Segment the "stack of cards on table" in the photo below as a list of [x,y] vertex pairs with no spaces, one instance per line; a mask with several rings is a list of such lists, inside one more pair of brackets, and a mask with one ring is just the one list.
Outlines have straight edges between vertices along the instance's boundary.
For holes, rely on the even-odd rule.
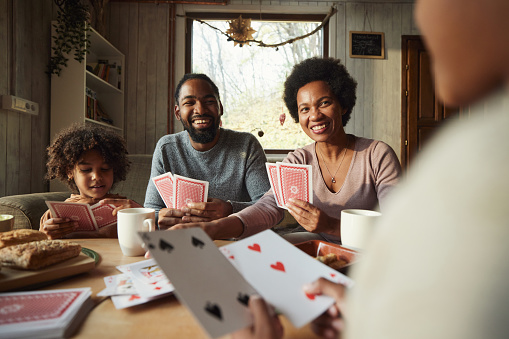
[[353,283],[349,278],[314,259],[270,230],[265,231],[250,237],[219,248],[214,243],[201,228],[178,229],[170,232],[144,232],[140,235],[151,254],[175,287],[175,294],[191,311],[200,324],[211,337],[219,337],[250,325],[253,321],[247,307],[250,294],[259,294],[283,314],[297,327],[301,327],[321,314],[333,304],[333,299],[326,296],[306,295],[302,288],[304,284],[310,283],[321,277],[350,287]]
[[62,338],[71,336],[85,317],[86,317],[93,306],[93,302],[90,297],[91,293],[90,288],[78,288],[72,289],[5,293],[0,293],[0,338]]
[[170,172],[166,173],[152,178],[153,181],[167,208],[179,209],[186,206],[190,202],[207,202],[209,182],[189,178],[178,175],[174,175]]
[[313,204],[312,165],[293,164],[291,163],[275,162],[277,163],[266,163],[266,166],[272,190],[278,207],[285,208],[290,198],[302,200]]
[[153,258],[143,261],[125,265],[117,266],[117,268],[122,274],[111,276],[103,278],[107,287],[96,295],[100,296],[110,296],[116,308],[121,309],[145,303],[170,294],[174,288]]
[[85,203],[64,202],[58,201],[46,201],[46,203],[51,212],[53,217],[64,218],[69,218],[74,221],[78,221],[78,228],[74,231],[94,231],[104,227],[109,226],[117,222],[117,217],[112,215],[113,210],[116,208],[115,205],[98,203],[92,206]]

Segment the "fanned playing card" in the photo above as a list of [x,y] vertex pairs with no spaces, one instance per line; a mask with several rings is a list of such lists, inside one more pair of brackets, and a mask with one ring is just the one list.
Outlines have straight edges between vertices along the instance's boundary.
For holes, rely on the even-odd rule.
[[186,206],[190,202],[206,202],[208,197],[208,188],[209,184],[207,181],[203,181],[189,178],[178,175],[174,175],[174,199],[173,199],[175,208],[179,209]]
[[274,163],[267,162],[266,167],[271,187],[272,190],[274,195],[277,206],[281,208],[285,208],[284,207],[281,203],[281,195],[280,190],[281,190],[277,173],[277,165]]
[[311,321],[322,313],[333,304],[334,300],[326,296],[307,295],[302,288],[304,284],[308,284],[322,277],[349,287],[354,284],[351,279],[313,258],[282,238],[271,230],[267,230],[250,237],[221,247],[221,251],[237,268],[246,279],[260,294],[264,298],[289,319],[296,327],[300,327]]
[[92,211],[90,205],[83,203],[64,202],[58,201],[46,201],[46,203],[51,212],[53,217],[64,218],[69,218],[73,221],[78,222],[78,228],[74,231],[94,231],[98,229],[97,223],[96,222]]
[[140,233],[141,238],[160,267],[173,284],[175,288],[175,293],[179,300],[186,305],[207,333],[212,337],[218,337],[251,325],[252,320],[247,307],[249,296],[257,293],[221,253],[213,242],[201,228],[190,228],[161,232],[148,232]]
[[174,208],[174,180],[173,176],[171,172],[167,172],[167,173],[151,178],[156,187],[167,208]]
[[98,203],[90,207],[91,209],[97,225],[99,229],[105,227],[116,224],[118,218],[112,214],[112,213],[116,206],[111,204],[100,204]]
[[278,180],[280,185],[281,201],[282,206],[285,206],[288,202],[290,198],[293,198],[313,203],[312,169],[312,165],[293,164],[289,163],[277,162],[277,172]]

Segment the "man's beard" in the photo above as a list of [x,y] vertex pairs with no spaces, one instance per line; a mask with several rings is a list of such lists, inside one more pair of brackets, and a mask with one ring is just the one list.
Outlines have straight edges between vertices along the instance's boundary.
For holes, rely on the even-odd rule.
[[197,116],[191,117],[185,122],[181,120],[183,127],[189,134],[192,140],[197,143],[202,144],[206,144],[212,142],[215,138],[219,129],[220,121],[219,117],[216,121],[216,118],[206,115],[206,116],[211,118],[212,122],[211,126],[205,129],[197,129],[192,126],[192,119]]

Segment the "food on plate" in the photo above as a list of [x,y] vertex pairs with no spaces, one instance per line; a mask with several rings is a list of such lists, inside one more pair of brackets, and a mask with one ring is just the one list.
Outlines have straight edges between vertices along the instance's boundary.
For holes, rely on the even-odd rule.
[[3,232],[0,233],[0,249],[10,246],[36,241],[46,240],[47,238],[46,234],[42,232],[36,230],[28,229],[18,229],[13,231]]
[[328,266],[332,268],[337,270],[343,267],[349,263],[348,260],[333,253],[330,253],[324,256],[317,256],[316,259]]
[[0,249],[0,259],[3,266],[26,269],[38,269],[67,260],[68,259],[78,256],[81,251],[81,247],[79,244],[62,240],[43,240],[10,246]]

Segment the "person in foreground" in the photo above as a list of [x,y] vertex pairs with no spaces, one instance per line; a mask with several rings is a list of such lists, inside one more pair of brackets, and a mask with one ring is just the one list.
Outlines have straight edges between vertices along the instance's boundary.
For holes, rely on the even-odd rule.
[[[52,145],[47,148],[48,155],[46,179],[59,179],[64,182],[75,192],[65,202],[86,203],[92,205],[97,203],[110,204],[117,206],[112,212],[113,216],[121,209],[133,207],[142,207],[138,203],[118,195],[109,193],[115,183],[125,180],[129,167],[129,161],[127,157],[127,150],[123,138],[114,132],[103,128],[75,124],[63,130],[57,135]],[[74,231],[78,223],[67,218],[54,218],[49,210],[42,215],[40,222],[40,231],[45,232],[49,239],[68,238],[117,237],[117,224],[103,227],[97,231]]]
[[[351,339],[375,338],[400,339],[407,338],[490,339],[509,338],[509,290],[506,285],[509,280],[508,247],[509,233],[507,208],[509,201],[509,142],[506,135],[509,124],[509,42],[509,2],[505,0],[418,0],[416,4],[416,18],[432,58],[436,88],[439,96],[449,105],[469,105],[493,92],[497,95],[482,103],[488,110],[483,114],[478,112],[465,121],[459,121],[445,127],[421,154],[417,166],[411,167],[406,178],[393,194],[370,247],[356,267],[352,267],[352,277],[356,283],[353,289],[347,294],[345,307],[347,318],[342,338]],[[330,321],[320,328],[338,333]],[[258,324],[262,318],[254,313],[258,327],[270,327],[272,323]],[[256,338],[255,332],[251,331],[237,338]]]
[[207,75],[190,73],[185,75],[176,87],[175,96],[175,116],[182,124],[185,131],[179,133],[163,136],[156,145],[152,161],[151,178],[169,172],[191,178],[209,182],[209,198],[207,202],[193,202],[181,210],[166,207],[151,179],[148,184],[145,201],[145,207],[154,208],[158,214],[158,224],[160,229],[165,229],[179,223],[207,221],[224,217],[241,210],[257,201],[270,187],[265,167],[266,156],[259,142],[252,134],[220,128],[223,111],[218,88]]
[[[356,100],[356,82],[339,60],[330,58],[312,58],[304,61],[294,67],[284,86],[284,101],[295,122],[299,122],[302,130],[315,142],[290,153],[284,161],[288,163],[311,165],[313,178],[313,204],[298,200],[294,200],[287,206],[290,213],[307,232],[294,233],[286,236],[287,240],[294,242],[316,239],[340,243],[340,220],[341,210],[350,208],[375,209],[378,205],[382,208],[388,194],[397,183],[401,173],[400,163],[394,151],[385,143],[345,133],[344,127],[349,120]],[[242,238],[252,235],[276,225],[284,216],[284,210],[277,206],[272,189],[255,204],[227,218],[205,223],[179,225],[174,228],[201,226],[213,239]]]

